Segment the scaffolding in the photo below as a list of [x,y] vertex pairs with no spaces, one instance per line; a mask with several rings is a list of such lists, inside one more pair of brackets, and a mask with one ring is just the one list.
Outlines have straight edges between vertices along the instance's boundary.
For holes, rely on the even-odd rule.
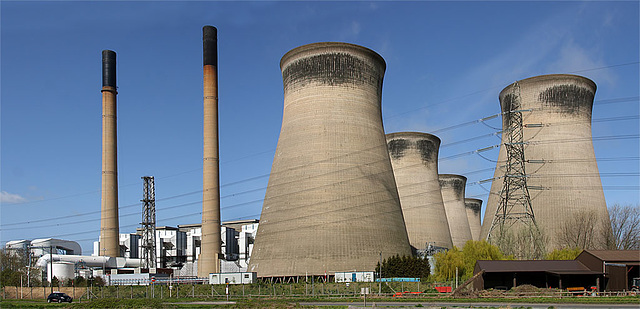
[[141,245],[143,253],[143,268],[156,268],[156,256],[155,243],[156,225],[155,202],[155,195],[154,176],[143,176],[143,198],[141,201],[143,202],[142,229],[142,245]]

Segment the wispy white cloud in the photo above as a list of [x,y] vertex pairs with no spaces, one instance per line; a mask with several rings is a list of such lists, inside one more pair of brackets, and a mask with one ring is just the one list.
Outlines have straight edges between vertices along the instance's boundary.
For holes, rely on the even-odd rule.
[[15,194],[9,193],[5,191],[1,191],[0,194],[0,202],[3,203],[21,203],[27,201],[25,198],[17,194]]
[[[585,48],[575,43],[574,40],[570,39],[562,44],[557,55],[557,59],[549,63],[547,70],[552,71],[565,72],[569,73],[589,69],[603,67],[607,65],[601,58],[594,56],[594,53],[589,51]],[[610,70],[595,70],[589,72],[589,78],[601,83],[605,82],[609,84],[614,84],[615,79]]]

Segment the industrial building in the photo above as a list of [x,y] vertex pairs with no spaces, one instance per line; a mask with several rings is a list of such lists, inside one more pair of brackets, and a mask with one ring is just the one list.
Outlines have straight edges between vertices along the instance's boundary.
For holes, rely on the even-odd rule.
[[[201,224],[188,224],[175,227],[165,226],[156,228],[156,268],[162,268],[173,269],[176,276],[197,276],[197,265],[201,250]],[[224,258],[220,259],[220,265],[222,272],[245,272],[249,262],[258,225],[258,220],[240,220],[223,222],[221,228],[221,251]],[[135,234],[120,234],[120,247],[124,257],[136,258],[142,256],[143,244],[139,240],[142,232],[139,228]],[[95,250],[99,248],[99,243],[94,241],[94,256],[98,255]]]
[[400,132],[387,134],[387,144],[404,219],[410,243],[414,249],[425,251],[429,245],[444,249],[451,249],[453,246],[438,176],[438,155],[440,143],[440,138],[430,134],[417,132]]
[[[58,239],[44,239],[8,241],[4,247],[9,250],[22,250],[29,253],[33,265],[40,266],[45,273],[45,277],[51,280],[51,269],[53,275],[59,279],[75,278],[77,276],[85,277],[110,275],[113,284],[123,284],[134,282],[145,284],[144,278],[149,277],[149,270],[141,269],[142,260],[138,257],[142,256],[141,228],[136,233],[126,234],[120,234],[120,247],[121,257],[106,257],[99,254],[100,247],[98,241],[94,242],[94,253],[90,256],[82,256],[81,246],[76,242]],[[174,227],[157,227],[156,232],[156,270],[167,275],[171,274],[176,277],[197,277],[197,258],[200,252],[200,243],[201,227],[199,223]],[[245,272],[249,263],[255,235],[258,225],[258,220],[237,221],[223,222],[221,230],[224,259],[220,260],[222,272]],[[123,277],[119,279],[114,275],[123,273],[138,274],[135,276]]]
[[[508,122],[510,115],[518,113],[522,115],[521,131],[523,136],[519,142],[523,144],[524,170],[523,174],[530,199],[532,214],[546,244],[546,251],[560,248],[559,237],[564,227],[571,223],[570,219],[580,216],[594,216],[596,224],[593,228],[596,235],[603,235],[602,229],[606,227],[609,218],[592,142],[591,127],[592,107],[596,89],[595,82],[583,77],[574,75],[557,74],[537,76],[521,80],[504,88],[499,96],[503,117],[503,132],[509,132]],[[507,152],[505,144],[509,144],[510,134],[504,133],[482,227],[481,238],[487,239],[497,214],[504,216],[502,211],[498,211],[501,194],[505,192],[505,181],[515,180],[506,175]],[[517,234],[519,230],[527,229],[528,223],[518,219],[522,213],[529,213],[527,209],[513,208],[513,215],[506,214],[506,220],[512,220],[514,224],[507,223],[506,226],[512,226],[505,234]],[[492,236],[500,234],[500,220],[495,220]],[[517,111],[511,107],[517,104]]]
[[261,220],[249,269],[260,277],[281,277],[331,274],[341,271],[372,270],[381,257],[385,258],[395,255],[410,255],[411,251],[387,148],[381,113],[382,82],[386,66],[382,57],[370,49],[347,43],[328,42],[305,45],[294,49],[285,54],[280,63],[284,88],[284,110],[281,129],[262,209]]

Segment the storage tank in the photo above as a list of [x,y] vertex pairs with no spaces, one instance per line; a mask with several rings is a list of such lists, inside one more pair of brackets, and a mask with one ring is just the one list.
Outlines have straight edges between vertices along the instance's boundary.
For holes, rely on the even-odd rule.
[[480,236],[481,226],[481,207],[483,201],[479,199],[469,198],[465,198],[465,207],[467,216],[469,223],[470,228],[472,237],[473,240],[478,241]]
[[[592,228],[597,230],[594,235],[602,235],[602,228],[607,226],[609,218],[592,143],[591,126],[592,107],[596,89],[595,83],[587,78],[575,75],[558,74],[533,77],[519,81],[504,88],[499,95],[500,102],[503,113],[509,112],[511,103],[515,95],[519,95],[523,119],[523,133],[525,168],[532,209],[538,226],[546,240],[546,251],[563,247],[559,242],[562,227],[567,225],[572,218],[585,214],[594,215],[598,224]],[[504,144],[508,135],[503,133],[502,145],[491,189],[483,222],[481,237],[486,239],[500,199],[505,173],[506,151]],[[503,130],[505,129],[507,117],[503,116]],[[522,228],[518,224],[514,228]]]
[[284,87],[284,107],[282,125],[263,206],[262,212],[248,271],[259,273],[257,277],[270,277],[331,274],[337,271],[374,269],[379,259],[397,255],[410,255],[411,253],[390,161],[381,116],[381,95],[385,63],[382,57],[370,49],[347,43],[328,42],[305,45],[294,49],[285,54],[280,63]]
[[461,175],[445,174],[440,174],[439,179],[445,210],[453,245],[461,249],[462,249],[467,241],[472,239],[471,231],[465,208],[464,196],[467,178]]
[[[71,262],[61,261],[54,262],[52,266],[53,270],[52,272],[55,277],[60,281],[68,279],[75,279],[75,264]],[[49,282],[51,282],[51,277],[49,273],[48,278]]]
[[404,218],[410,243],[414,248],[423,250],[427,248],[427,243],[438,247],[452,249],[452,242],[438,179],[438,154],[441,141],[438,137],[427,133],[413,132],[398,132],[387,134],[387,145],[392,165]]

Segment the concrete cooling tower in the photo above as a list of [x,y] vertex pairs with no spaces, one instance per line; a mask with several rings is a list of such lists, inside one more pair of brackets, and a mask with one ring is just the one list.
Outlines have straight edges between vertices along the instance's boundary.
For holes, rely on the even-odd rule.
[[[502,111],[509,112],[514,98],[519,99],[522,110],[530,110],[522,113],[525,170],[532,211],[541,233],[546,239],[546,250],[550,251],[563,246],[560,241],[562,226],[566,227],[572,219],[581,216],[594,216],[596,224],[593,228],[597,230],[594,235],[602,235],[601,229],[608,224],[609,218],[592,142],[591,127],[592,109],[596,86],[592,80],[579,76],[563,75],[543,75],[522,80],[506,87],[499,95]],[[505,174],[506,151],[503,147],[508,135],[503,133],[503,144],[500,149],[498,162],[494,177],[501,180],[493,181],[483,222],[481,238],[486,239],[500,201],[500,193],[503,188],[502,178]],[[507,117],[503,116],[503,130],[506,125]]]
[[258,273],[258,277],[270,277],[331,274],[337,271],[372,270],[380,259],[395,255],[411,255],[410,248],[386,144],[381,115],[381,94],[385,63],[380,55],[364,47],[343,43],[316,43],[295,48],[284,55],[280,63],[284,87],[284,106],[282,126],[266,193],[249,269]]
[[472,238],[473,240],[478,241],[480,236],[481,228],[481,212],[482,200],[478,199],[468,198],[464,198],[467,217],[469,222]]
[[461,249],[462,249],[467,241],[472,239],[471,231],[465,208],[464,196],[467,178],[461,175],[443,174],[439,174],[439,180],[443,199],[453,245]]
[[431,134],[416,132],[399,132],[387,134],[387,145],[392,165],[404,218],[410,243],[415,249],[426,249],[428,243],[438,247],[452,249],[452,243],[438,178],[438,155],[440,142],[439,138]]

